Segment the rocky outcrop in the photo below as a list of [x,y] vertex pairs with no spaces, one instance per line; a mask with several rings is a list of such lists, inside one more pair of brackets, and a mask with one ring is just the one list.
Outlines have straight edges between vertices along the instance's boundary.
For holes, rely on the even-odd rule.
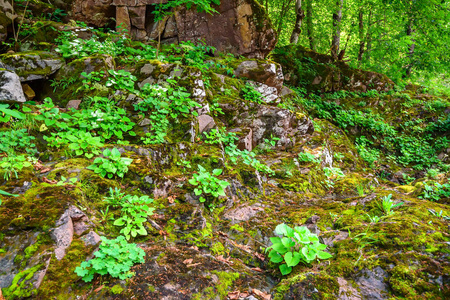
[[282,65],[285,77],[285,81],[290,85],[304,88],[310,92],[333,92],[341,90],[361,92],[365,92],[369,90],[388,91],[394,87],[394,82],[385,75],[377,73],[352,68],[343,61],[335,61],[331,56],[314,52],[299,45],[291,45],[278,48],[274,51],[273,59]]
[[15,102],[26,102],[25,96],[22,89],[19,76],[15,73],[10,71],[0,69],[0,101]]
[[49,52],[39,51],[35,51],[33,52],[27,52],[8,54],[0,55],[0,67],[12,71],[18,74],[21,82],[43,79],[53,74],[63,66],[64,60],[58,56]]
[[163,42],[197,41],[200,39],[219,50],[249,57],[263,58],[274,48],[276,41],[276,35],[261,5],[254,0],[222,0],[220,6],[214,6],[218,13],[209,14],[192,9],[188,10],[184,7],[177,7],[172,16],[165,18],[162,22],[155,23],[151,12],[154,8],[150,4],[159,3],[159,0],[113,0],[111,4],[117,6],[116,23],[118,27],[127,29],[133,38],[139,40],[157,39],[160,34]]
[[284,78],[282,69],[280,65],[276,63],[272,63],[263,61],[251,60],[246,60],[238,65],[234,72],[235,76],[239,78],[244,78],[264,84],[270,87],[275,87],[279,93],[283,87]]

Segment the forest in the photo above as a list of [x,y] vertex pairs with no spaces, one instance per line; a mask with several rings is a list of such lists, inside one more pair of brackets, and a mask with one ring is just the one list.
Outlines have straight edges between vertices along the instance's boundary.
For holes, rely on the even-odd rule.
[[289,300],[322,299],[356,300],[409,299],[450,299],[450,1],[441,0],[0,0],[0,300],[33,299]]

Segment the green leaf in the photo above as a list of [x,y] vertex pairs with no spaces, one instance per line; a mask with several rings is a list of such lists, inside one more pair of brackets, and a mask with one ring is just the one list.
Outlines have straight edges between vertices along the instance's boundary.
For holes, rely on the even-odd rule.
[[330,253],[322,251],[320,251],[317,253],[317,257],[320,259],[327,259],[332,257],[332,255]]
[[281,270],[282,275],[286,275],[292,272],[292,267],[287,266],[286,264],[283,264],[279,266],[280,272]]

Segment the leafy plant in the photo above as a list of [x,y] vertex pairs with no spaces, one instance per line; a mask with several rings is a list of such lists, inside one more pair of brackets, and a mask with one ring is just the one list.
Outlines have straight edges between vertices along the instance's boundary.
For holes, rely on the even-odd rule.
[[63,146],[67,146],[71,150],[78,156],[84,154],[87,158],[91,158],[95,155],[100,154],[100,148],[105,145],[101,142],[101,137],[93,137],[90,132],[78,131],[73,131],[69,132],[51,133],[50,137],[44,135],[44,139],[49,143],[48,146],[53,147],[59,148]]
[[17,179],[18,178],[18,174],[17,172],[22,170],[25,167],[31,167],[32,165],[28,160],[27,162],[26,156],[22,155],[8,155],[10,156],[3,157],[0,162],[0,167],[3,171],[3,175],[4,179],[8,181],[11,177],[13,173]]
[[80,266],[75,269],[75,273],[82,278],[86,282],[91,282],[95,274],[105,275],[108,274],[114,278],[118,278],[124,280],[130,278],[135,274],[129,270],[135,263],[143,263],[144,261],[145,252],[135,244],[128,243],[122,235],[113,240],[109,240],[105,237],[101,237],[102,241],[97,252],[94,253],[94,258],[88,261],[82,262]]
[[108,87],[112,87],[117,90],[125,90],[131,92],[135,92],[134,85],[137,80],[137,78],[129,72],[122,70],[114,71],[116,70],[108,70],[108,73],[113,77],[109,77],[106,82],[106,86]]
[[319,239],[316,234],[311,233],[307,227],[296,227],[293,229],[284,223],[278,225],[275,230],[275,233],[283,237],[272,237],[270,238],[272,245],[266,249],[266,252],[270,250],[269,255],[271,263],[281,263],[279,268],[283,276],[291,273],[292,269],[301,262],[307,264],[312,262],[317,259],[327,259],[332,257],[332,255],[324,251],[327,246],[319,242]]
[[264,103],[262,99],[262,94],[258,91],[256,90],[254,86],[248,83],[246,83],[245,87],[242,89],[241,94],[243,98],[244,99],[248,101],[249,101],[261,104]]
[[103,152],[104,158],[98,157],[94,160],[93,164],[86,168],[92,170],[96,173],[104,177],[113,178],[114,174],[122,178],[123,178],[124,174],[128,171],[128,167],[133,160],[129,158],[123,158],[117,148],[113,148],[112,150],[106,149]]
[[259,150],[263,152],[264,153],[268,152],[273,149],[274,149],[277,143],[280,139],[281,138],[276,137],[271,134],[270,138],[264,138],[264,143],[262,143],[259,145],[258,146]]
[[[198,165],[198,174],[193,174],[193,178],[190,179],[189,182],[191,184],[199,187],[194,189],[194,193],[198,196],[203,195],[211,195],[214,197],[225,196],[225,188],[230,185],[227,181],[221,180],[214,176],[218,176],[222,173],[222,169],[213,169],[212,174],[206,171],[206,169],[200,165]],[[207,198],[201,196],[199,200],[201,202],[205,202]]]
[[10,118],[22,119],[24,118],[24,114],[16,110],[9,109],[9,105],[7,104],[0,104],[0,123],[3,122],[5,123],[10,121],[12,119]]
[[450,184],[449,182],[441,184],[438,182],[425,182],[424,185],[424,189],[422,193],[419,197],[420,198],[429,200],[434,201],[438,201],[442,198],[450,198]]
[[121,216],[113,222],[115,226],[124,226],[120,232],[125,236],[127,240],[138,235],[147,235],[147,232],[143,224],[147,221],[147,217],[153,213],[154,209],[148,206],[154,200],[146,196],[125,195],[117,189],[113,190],[110,187],[110,196],[104,199],[108,204],[116,209],[119,208],[121,212]]
[[70,178],[67,178],[63,176],[61,176],[61,178],[57,183],[56,185],[59,186],[73,185],[77,183],[78,179],[79,178],[74,177]]
[[389,196],[383,196],[382,198],[382,202],[377,204],[379,205],[378,206],[383,213],[387,216],[389,216],[393,214],[393,209],[402,205],[403,205],[403,202],[400,202],[396,204],[394,204],[393,200],[390,198],[392,198],[392,194],[387,195]]
[[0,132],[0,152],[7,153],[12,153],[19,150],[25,150],[27,153],[32,154],[36,153],[35,144],[31,142],[36,138],[27,134],[27,129],[20,129],[18,130],[14,130],[4,131]]
[[316,158],[313,154],[307,152],[303,152],[298,154],[298,161],[301,162],[307,162],[316,163],[316,164],[320,163],[320,160]]

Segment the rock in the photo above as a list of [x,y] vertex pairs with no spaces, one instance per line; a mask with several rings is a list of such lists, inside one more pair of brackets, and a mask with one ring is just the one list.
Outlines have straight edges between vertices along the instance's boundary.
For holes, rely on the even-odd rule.
[[268,138],[272,135],[279,138],[278,146],[289,147],[296,143],[296,137],[314,133],[314,128],[311,120],[304,115],[300,114],[295,114],[288,110],[277,107],[263,105],[248,101],[238,102],[236,101],[231,103],[218,103],[225,114],[218,117],[228,127],[241,131],[251,129],[252,137],[252,148],[256,147],[259,143],[263,142],[264,138]]
[[113,0],[74,0],[72,3],[72,8],[73,16],[74,20],[84,22],[90,25],[98,27],[104,27],[110,23],[115,16],[115,8],[111,4]]
[[199,129],[199,134],[203,133],[204,132],[208,132],[216,126],[214,119],[211,116],[207,115],[201,115],[197,117],[197,118]]
[[71,109],[72,108],[76,110],[78,109],[82,101],[83,100],[71,100],[67,103],[66,107],[67,109]]
[[19,75],[21,81],[23,82],[47,78],[48,76],[53,74],[63,66],[65,60],[56,55],[42,51],[35,51],[31,52],[25,52],[10,54],[6,54],[0,55],[0,67],[8,70],[13,71]]
[[241,207],[231,210],[225,213],[224,218],[225,219],[230,220],[234,223],[238,223],[242,221],[248,221],[259,213],[259,212],[265,210],[258,204],[253,204],[255,205]]
[[363,299],[357,289],[356,289],[342,277],[337,277],[337,281],[339,285],[338,300],[361,300]]
[[8,28],[11,24],[13,19],[15,19],[17,16],[14,12],[13,8],[10,1],[6,0],[0,0],[0,42],[4,42],[7,38]]
[[389,298],[388,295],[388,284],[384,282],[388,276],[387,272],[378,266],[372,270],[364,269],[357,275],[355,281],[358,285],[359,290],[364,299],[371,300],[380,300]]
[[29,101],[33,99],[36,95],[33,89],[27,84],[23,84],[22,87],[22,88],[27,100]]
[[26,100],[25,96],[23,92],[19,77],[16,73],[9,71],[0,69],[0,102],[4,101],[9,102],[25,102]]
[[65,249],[71,245],[74,234],[81,235],[91,227],[87,224],[89,222],[85,214],[80,210],[74,206],[71,205],[64,213],[56,223],[56,228],[52,229],[51,236],[56,243],[55,255],[58,260],[61,260],[65,255]]
[[90,232],[81,238],[86,246],[94,246],[100,243],[101,241],[101,239],[99,235],[93,231],[90,231]]
[[268,63],[264,61],[250,60],[248,61],[244,61],[236,68],[234,72],[236,77],[242,78],[243,77],[248,79],[265,85],[271,87],[276,88],[277,92],[281,92],[283,85],[284,78],[281,66],[276,63]]

